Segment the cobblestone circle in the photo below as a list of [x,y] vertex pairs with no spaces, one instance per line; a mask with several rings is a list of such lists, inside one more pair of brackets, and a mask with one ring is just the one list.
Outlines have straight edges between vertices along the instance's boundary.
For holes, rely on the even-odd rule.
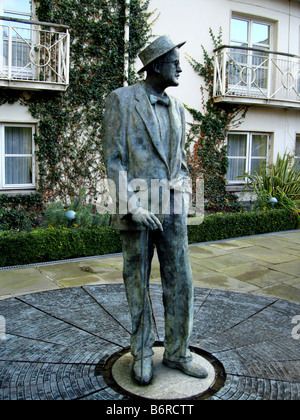
[[[113,353],[122,352],[130,345],[130,320],[124,288],[122,284],[86,286],[30,294],[0,301],[0,316],[4,317],[6,326],[5,339],[0,339],[0,400],[121,400],[125,397],[109,387],[101,374],[101,370]],[[242,400],[249,399],[272,400],[300,400],[300,340],[293,338],[293,318],[300,314],[300,305],[269,297],[210,289],[195,288],[195,306],[194,329],[191,345],[211,354],[223,364],[226,374],[224,386],[207,399],[214,400]],[[150,285],[151,296],[157,327],[157,341],[163,341],[164,330],[162,294],[160,285]]]

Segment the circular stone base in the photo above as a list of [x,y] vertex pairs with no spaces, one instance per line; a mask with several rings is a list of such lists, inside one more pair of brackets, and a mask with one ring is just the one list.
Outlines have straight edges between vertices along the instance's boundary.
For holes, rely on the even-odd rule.
[[176,369],[171,369],[166,367],[162,364],[164,349],[162,346],[153,348],[154,354],[152,358],[153,362],[153,376],[149,385],[143,386],[139,386],[132,377],[132,370],[133,358],[131,354],[127,353],[118,359],[114,364],[112,368],[112,375],[118,386],[131,395],[152,400],[167,400],[190,399],[197,397],[205,392],[214,385],[216,378],[216,374],[213,366],[206,359],[195,353],[192,353],[194,362],[200,365],[206,369],[208,373],[208,377],[204,379],[200,379],[189,376]]

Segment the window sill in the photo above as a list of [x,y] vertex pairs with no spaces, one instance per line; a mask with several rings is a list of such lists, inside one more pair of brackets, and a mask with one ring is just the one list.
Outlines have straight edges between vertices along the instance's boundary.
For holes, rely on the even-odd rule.
[[241,192],[246,190],[247,192],[247,184],[245,183],[228,183],[226,186],[226,191],[231,192]]
[[36,192],[36,188],[34,187],[30,188],[23,189],[25,188],[21,188],[15,189],[17,188],[12,189],[8,189],[0,188],[0,195],[24,195],[31,194],[35,192]]

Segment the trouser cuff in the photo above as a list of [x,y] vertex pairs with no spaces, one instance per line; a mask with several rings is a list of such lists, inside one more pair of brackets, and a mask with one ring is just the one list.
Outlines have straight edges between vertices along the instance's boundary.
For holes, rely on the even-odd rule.
[[[155,354],[154,353],[152,349],[145,349],[143,353],[143,358],[150,357],[151,357]],[[137,352],[139,353],[135,354],[132,352],[131,353],[135,361],[143,359],[142,358],[142,352]]]

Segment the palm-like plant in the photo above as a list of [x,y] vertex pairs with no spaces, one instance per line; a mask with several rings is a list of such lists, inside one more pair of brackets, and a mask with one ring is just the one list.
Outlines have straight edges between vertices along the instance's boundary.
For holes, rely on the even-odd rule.
[[260,167],[259,170],[252,174],[244,173],[243,177],[247,176],[249,189],[257,195],[256,206],[262,208],[269,207],[269,199],[272,197],[277,198],[279,207],[287,207],[294,211],[300,216],[300,173],[299,168],[291,155],[285,153],[283,157],[278,154],[276,163]]

